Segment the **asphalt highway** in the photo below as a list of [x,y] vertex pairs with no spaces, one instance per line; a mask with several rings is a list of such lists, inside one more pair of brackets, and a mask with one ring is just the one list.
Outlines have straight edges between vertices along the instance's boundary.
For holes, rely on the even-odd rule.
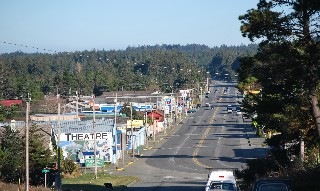
[[[210,168],[227,168],[240,169],[246,166],[246,159],[263,157],[266,153],[267,149],[262,144],[264,140],[255,136],[254,130],[250,127],[251,123],[249,119],[243,119],[241,115],[237,115],[236,108],[242,97],[235,87],[235,83],[229,82],[216,81],[215,83],[210,85],[210,93],[208,98],[203,97],[202,107],[198,109],[196,113],[189,113],[183,119],[179,125],[172,129],[164,136],[162,141],[151,149],[144,151],[141,157],[119,174],[126,175],[139,176],[142,180],[129,186],[129,191],[180,191],[199,191],[204,191],[208,173]],[[233,109],[232,113],[227,113],[227,105],[231,105]],[[206,107],[204,103],[209,103],[215,108]]]

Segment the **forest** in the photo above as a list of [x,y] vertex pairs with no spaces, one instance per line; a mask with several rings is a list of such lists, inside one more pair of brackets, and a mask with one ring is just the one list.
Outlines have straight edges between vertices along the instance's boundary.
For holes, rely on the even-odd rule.
[[63,96],[74,95],[77,93],[80,95],[94,95],[98,96],[105,92],[109,91],[136,90],[159,90],[165,92],[172,92],[182,88],[192,88],[204,82],[207,77],[213,77],[217,74],[229,74],[233,77],[237,72],[240,57],[253,56],[257,50],[257,44],[234,46],[223,46],[211,48],[205,45],[192,44],[188,45],[163,45],[128,47],[124,50],[97,50],[73,52],[60,52],[52,54],[46,53],[24,53],[20,51],[0,55],[0,99],[24,99],[31,98],[34,100],[41,100],[46,95],[54,95],[59,94]]

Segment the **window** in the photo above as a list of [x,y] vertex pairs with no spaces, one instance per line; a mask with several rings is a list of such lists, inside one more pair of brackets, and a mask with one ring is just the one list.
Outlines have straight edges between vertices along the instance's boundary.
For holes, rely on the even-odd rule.
[[232,183],[212,183],[210,187],[210,189],[216,189],[229,190],[233,191],[234,189],[234,187]]

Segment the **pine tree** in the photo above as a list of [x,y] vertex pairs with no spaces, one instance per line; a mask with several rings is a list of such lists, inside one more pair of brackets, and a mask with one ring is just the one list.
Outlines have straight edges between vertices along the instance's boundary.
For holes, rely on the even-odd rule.
[[23,155],[24,157],[22,140],[19,131],[14,131],[8,126],[4,126],[4,130],[1,134],[0,139],[1,144],[0,145],[0,156],[1,166],[0,164],[1,179],[2,179],[7,182],[17,182],[21,174],[21,164],[23,164]]

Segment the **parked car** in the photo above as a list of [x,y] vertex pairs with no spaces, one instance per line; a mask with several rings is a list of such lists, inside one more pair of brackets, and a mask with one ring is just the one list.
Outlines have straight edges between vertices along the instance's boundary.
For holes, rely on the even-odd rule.
[[197,104],[196,107],[197,109],[201,107],[201,104]]
[[256,180],[253,185],[251,191],[291,191],[290,185],[290,181],[286,179],[259,179],[261,180]]

